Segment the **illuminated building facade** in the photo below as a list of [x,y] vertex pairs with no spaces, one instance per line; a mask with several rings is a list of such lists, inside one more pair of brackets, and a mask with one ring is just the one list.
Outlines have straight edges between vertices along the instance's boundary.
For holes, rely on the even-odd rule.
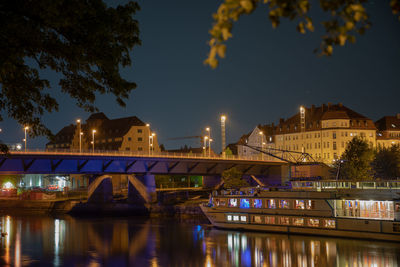
[[392,146],[393,145],[400,145],[400,114],[396,114],[396,116],[386,116],[382,118],[375,122],[375,124],[378,130],[377,133],[377,146],[380,147],[385,147],[387,148]]

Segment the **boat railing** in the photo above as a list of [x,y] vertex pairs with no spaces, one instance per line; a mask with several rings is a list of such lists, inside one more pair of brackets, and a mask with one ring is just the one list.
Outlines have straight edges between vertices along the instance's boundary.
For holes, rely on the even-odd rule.
[[327,180],[323,181],[291,181],[292,189],[310,190],[321,191],[326,190],[349,189],[370,189],[391,190],[400,190],[400,180],[384,181],[360,181],[338,180]]

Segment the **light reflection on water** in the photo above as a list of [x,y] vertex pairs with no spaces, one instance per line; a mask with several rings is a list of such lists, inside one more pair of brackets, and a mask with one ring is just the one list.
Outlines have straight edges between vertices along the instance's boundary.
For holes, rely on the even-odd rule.
[[164,266],[203,266],[207,267],[222,266],[300,266],[398,266],[400,261],[400,243],[381,242],[292,235],[286,235],[218,230],[206,225],[186,221],[134,218],[110,218],[78,219],[70,217],[34,217],[0,216],[1,230],[9,234],[0,239],[0,266],[149,266],[153,267]]

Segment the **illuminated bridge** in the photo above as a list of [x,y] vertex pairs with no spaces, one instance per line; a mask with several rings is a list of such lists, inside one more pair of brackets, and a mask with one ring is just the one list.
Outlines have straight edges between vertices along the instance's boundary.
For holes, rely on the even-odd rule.
[[280,176],[281,170],[281,166],[288,164],[280,159],[255,157],[253,158],[242,158],[235,156],[230,156],[225,158],[218,156],[205,156],[196,154],[174,153],[140,154],[127,151],[116,151],[104,152],[100,151],[94,152],[50,151],[39,151],[17,152],[12,151],[9,155],[2,155],[0,158],[0,174],[83,174],[90,175],[88,191],[89,198],[103,181],[110,178],[112,174],[123,174],[128,175],[130,183],[136,190],[141,191],[155,192],[155,184],[154,175],[158,174],[183,175],[220,176],[223,171],[234,167],[243,172],[243,175],[262,176]]

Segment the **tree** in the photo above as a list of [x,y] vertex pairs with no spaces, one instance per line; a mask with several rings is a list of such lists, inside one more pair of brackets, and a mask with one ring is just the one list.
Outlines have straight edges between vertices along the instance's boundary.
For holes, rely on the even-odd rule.
[[0,2],[0,83],[0,112],[5,113],[23,125],[29,125],[31,129],[30,134],[34,136],[43,134],[50,135],[50,131],[43,123],[41,117],[44,113],[58,110],[58,102],[51,94],[50,81],[44,77],[43,71],[53,71],[59,74],[59,84],[61,91],[74,99],[77,105],[87,111],[92,112],[98,110],[94,105],[96,94],[103,94],[110,93],[114,95],[118,104],[124,107],[129,94],[137,85],[133,82],[129,82],[120,76],[119,69],[131,64],[129,52],[135,46],[140,44],[138,22],[132,17],[139,9],[139,5],[132,1],[114,8],[108,6],[101,0],[61,0],[57,1],[37,0],[33,1],[5,0]]
[[[303,34],[314,31],[314,24],[309,12],[311,7],[311,3],[316,3],[308,0],[224,0],[218,8],[217,13],[213,14],[214,22],[212,29],[210,30],[211,38],[209,42],[210,51],[205,63],[213,68],[217,67],[218,63],[217,57],[221,58],[225,58],[226,47],[225,42],[232,37],[232,31],[233,25],[241,16],[250,14],[258,7],[262,5],[268,6],[269,10],[268,15],[274,29],[278,27],[282,18],[285,18],[296,21],[297,27],[297,31]],[[354,43],[356,39],[355,34],[363,34],[371,25],[365,5],[369,0],[319,0],[320,7],[328,16],[327,20],[322,23],[326,33],[323,37],[319,49],[315,49],[315,52],[319,51],[321,55],[331,55],[333,51],[333,46],[339,45],[342,46],[347,42]],[[390,5],[394,15],[400,14],[400,0],[391,0]]]
[[239,189],[239,188],[249,186],[249,184],[244,180],[242,178],[243,173],[236,168],[234,167],[224,171],[222,174],[222,178],[224,182],[224,187],[226,188]]
[[354,137],[349,143],[346,148],[341,158],[341,162],[340,177],[352,180],[371,180],[373,176],[372,163],[374,156],[373,150],[365,140],[359,137]]
[[373,164],[374,169],[376,178],[387,179],[391,179],[395,178],[400,177],[400,145],[394,145],[389,148],[378,148],[375,153],[375,158]]
[[229,157],[233,155],[233,152],[232,151],[228,146],[225,150],[225,156]]

